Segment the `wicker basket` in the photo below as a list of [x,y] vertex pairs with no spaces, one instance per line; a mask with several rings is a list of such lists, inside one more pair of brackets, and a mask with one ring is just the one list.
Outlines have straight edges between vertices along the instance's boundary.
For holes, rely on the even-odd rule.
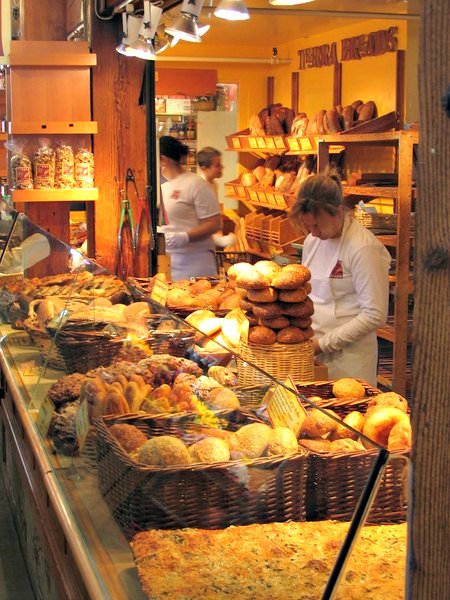
[[152,315],[146,319],[149,330],[149,334],[148,343],[155,354],[168,354],[179,357],[185,357],[194,346],[195,338],[195,332],[189,328],[184,329],[162,330],[157,329],[158,325],[171,318],[170,317],[159,315]]
[[32,318],[28,318],[23,323],[24,328],[28,335],[32,343],[36,345],[43,359],[47,361],[47,365],[56,369],[66,371],[66,366],[64,358],[58,349],[54,342],[54,340],[47,331],[41,329],[36,320]]
[[250,363],[278,380],[283,381],[290,375],[295,383],[313,381],[314,377],[314,357],[312,344],[310,340],[297,344],[284,344],[276,343],[269,346],[252,343],[240,342],[238,356],[236,357],[238,381],[240,386],[245,386],[259,384],[266,385],[271,381],[263,372],[248,368],[247,363]]
[[[308,458],[307,513],[307,520],[351,520],[355,508],[366,483],[378,452],[375,448],[365,452],[322,454],[311,453]],[[406,520],[407,508],[407,482],[409,469],[408,464],[409,453],[405,451],[392,453],[374,500],[367,522],[372,523],[398,523]],[[332,409],[342,418],[352,411],[358,410],[364,413],[371,396],[381,392],[361,380],[365,388],[367,397],[361,400],[341,401],[332,398],[332,389],[333,381],[298,386],[298,390],[306,396],[319,396],[323,398],[323,403],[317,402],[320,407]]]
[[[109,432],[109,426],[120,422],[137,426],[149,437],[164,435],[180,436],[188,443],[194,440],[192,436],[199,433],[199,425],[195,423],[196,415],[185,413],[176,415],[143,416],[129,415],[104,417],[96,420],[98,460],[98,477],[100,489],[115,518],[126,534],[131,536],[137,531],[152,528],[175,528],[184,527],[221,528],[231,525],[293,520],[305,520],[306,455],[296,454],[286,457],[276,457],[174,467],[152,467],[133,462]],[[225,429],[235,430],[243,425],[258,420],[253,414],[242,411],[219,411],[216,413]]]
[[259,260],[257,256],[249,252],[238,252],[216,251],[216,259],[217,265],[219,272],[222,267],[227,271],[230,266],[241,262],[245,262],[253,264]]

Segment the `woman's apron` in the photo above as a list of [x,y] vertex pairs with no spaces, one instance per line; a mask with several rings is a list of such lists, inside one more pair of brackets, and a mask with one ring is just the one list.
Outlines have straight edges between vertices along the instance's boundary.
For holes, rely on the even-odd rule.
[[171,268],[171,277],[172,281],[177,281],[191,278],[192,277],[205,277],[216,276],[218,272],[217,267],[215,252],[211,251],[206,250],[196,253],[186,253],[178,252],[170,254]]
[[[314,270],[310,268],[321,241],[318,237],[314,242],[309,257],[302,263],[312,271],[311,285],[312,289],[310,296],[314,304],[313,325],[315,336],[319,339],[325,334],[344,324],[350,319],[343,320],[336,317],[336,303],[334,290],[338,289],[342,294],[347,286],[349,295],[354,292],[353,282],[349,277],[347,282],[342,276],[342,270],[339,259],[343,243],[351,223],[351,219],[346,219],[340,239],[335,252],[330,258],[330,267],[328,277],[314,279]],[[376,332],[373,332],[357,341],[347,345],[341,350],[330,353],[321,353],[317,355],[317,360],[325,364],[328,368],[328,375],[330,379],[338,379],[344,377],[361,378],[376,388],[377,382],[377,362],[378,352]],[[338,286],[343,286],[339,290]]]

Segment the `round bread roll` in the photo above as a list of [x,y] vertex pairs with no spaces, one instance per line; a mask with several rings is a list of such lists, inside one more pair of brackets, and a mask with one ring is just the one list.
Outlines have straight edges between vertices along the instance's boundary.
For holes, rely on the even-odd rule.
[[308,294],[305,288],[306,287],[302,287],[294,290],[279,290],[279,300],[284,302],[291,303],[299,303],[305,301]]
[[223,387],[217,387],[210,391],[207,397],[207,402],[215,408],[220,409],[235,409],[240,408],[240,402],[237,396],[231,389]]
[[259,318],[263,318],[270,319],[279,317],[283,315],[283,311],[280,303],[276,302],[277,303],[253,303],[252,307],[252,311],[255,316]]
[[241,262],[230,266],[227,272],[228,279],[235,280],[239,274],[250,274],[254,272],[254,268],[250,263]]
[[311,317],[301,318],[291,317],[289,320],[291,325],[295,327],[299,327],[301,329],[306,329],[311,328],[312,324],[312,321]]
[[208,320],[216,318],[215,313],[210,310],[205,310],[201,309],[193,312],[184,319],[190,325],[197,328],[203,323]]
[[332,389],[333,394],[336,398],[343,399],[361,399],[365,397],[366,393],[363,384],[354,379],[350,378],[341,378],[334,383]]
[[186,306],[191,297],[190,293],[184,289],[176,288],[174,289],[170,289],[167,294],[166,302],[167,306],[172,306],[177,307]]
[[[188,280],[181,280],[174,282],[171,283],[171,289],[183,289],[188,290],[191,284],[191,281],[187,279]],[[159,276],[157,275],[154,277],[156,278]]]
[[313,452],[320,453],[327,453],[331,452],[331,444],[330,440],[318,437],[320,438],[310,439],[305,438],[299,439],[299,447],[302,446],[309,450]]
[[217,307],[221,310],[231,310],[240,307],[241,296],[237,293],[233,293],[225,298],[222,297]]
[[264,455],[271,436],[272,430],[268,425],[261,423],[251,423],[240,428],[236,433],[241,451],[246,458],[258,458]]
[[189,452],[193,463],[203,463],[224,462],[230,460],[230,450],[228,445],[225,440],[211,437],[207,437],[195,443],[189,447]]
[[277,332],[277,340],[279,343],[290,344],[294,344],[299,343],[305,341],[305,337],[303,331],[296,327],[289,326]]
[[240,301],[240,305],[239,303],[240,308],[248,313],[253,313],[254,304],[250,302],[245,298],[241,298]]
[[[363,433],[366,437],[375,442],[380,446],[387,447],[390,433],[394,426],[402,420],[409,420],[407,415],[404,412],[397,408],[389,407],[385,407],[378,410],[367,417],[364,427]],[[373,447],[373,444],[363,439],[362,440],[363,445],[367,448]]]
[[275,275],[272,280],[272,286],[278,289],[285,290],[293,290],[301,287],[310,279],[310,271],[301,265],[297,266],[303,268],[288,268],[284,267],[281,272]]
[[346,438],[331,441],[331,452],[343,452],[366,451],[363,445],[354,439]]
[[108,430],[119,443],[127,453],[135,451],[147,441],[147,436],[139,429],[135,426],[127,424],[114,424]]
[[271,432],[266,452],[266,456],[285,455],[296,453],[298,449],[298,444],[297,439],[293,431],[285,427],[275,427]]
[[288,317],[283,316],[272,319],[267,319],[263,318],[259,319],[259,325],[270,328],[276,330],[282,329],[288,327],[289,327],[290,323]]
[[200,279],[190,285],[189,290],[190,291],[192,295],[196,295],[201,294],[206,291],[211,290],[212,286],[211,282],[209,280],[205,279]]
[[314,312],[314,308],[312,300],[308,296],[305,301],[301,303],[281,303],[282,314],[298,318],[303,318],[310,317]]
[[147,302],[140,301],[136,302],[130,304],[130,305],[126,306],[123,312],[127,320],[139,315],[139,316],[144,315],[150,315],[151,313],[150,308]]
[[165,466],[186,465],[191,463],[188,447],[182,441],[174,436],[161,436],[152,438],[144,443],[138,450],[138,459],[141,463],[153,466]]
[[305,340],[306,341],[314,337],[314,332],[312,328],[310,326],[309,328],[303,329],[302,330]]
[[262,289],[270,286],[270,279],[258,272],[253,269],[253,271],[248,273],[240,274],[236,277],[236,285],[243,288],[247,290],[251,290]]
[[357,431],[358,433],[354,433],[347,427],[343,425],[338,424],[337,429],[330,434],[330,440],[334,440],[350,438],[351,439],[357,440],[359,436],[358,434],[362,432],[364,427],[365,420],[365,416],[361,413],[357,411],[351,411],[343,420],[343,424],[348,425]]
[[247,299],[253,302],[268,303],[277,301],[278,297],[277,291],[272,287],[268,287],[263,289],[258,289],[252,290],[250,288],[247,292]]
[[[315,438],[323,436],[328,434],[335,430],[336,430],[340,420],[337,414],[333,411],[328,409],[320,410],[316,408],[313,408],[308,411],[308,415],[302,424],[300,432],[301,437]],[[327,415],[331,415],[337,419],[336,421]]]
[[311,278],[311,273],[307,267],[298,263],[292,263],[288,264],[283,267],[283,271],[295,271],[303,275],[304,279],[305,279],[305,283],[309,281]]
[[392,428],[388,438],[388,450],[392,451],[393,450],[406,449],[411,448],[412,444],[412,433],[411,426],[409,418],[405,418],[400,421]]
[[366,414],[370,413],[374,407],[381,406],[389,406],[400,409],[406,414],[408,409],[408,404],[407,400],[398,394],[394,392],[386,392],[382,393],[372,396],[367,405],[368,409]]
[[257,262],[253,265],[256,270],[263,275],[269,278],[270,282],[274,276],[281,271],[282,267],[273,261],[267,260],[262,260]]
[[248,335],[248,341],[254,343],[265,345],[270,345],[274,344],[277,340],[277,334],[271,329],[267,327],[256,325],[258,326],[250,327]]
[[193,305],[197,307],[204,308],[208,308],[212,310],[216,310],[218,308],[218,304],[220,296],[220,292],[217,292],[213,290],[210,290],[203,293],[198,294],[193,300]]

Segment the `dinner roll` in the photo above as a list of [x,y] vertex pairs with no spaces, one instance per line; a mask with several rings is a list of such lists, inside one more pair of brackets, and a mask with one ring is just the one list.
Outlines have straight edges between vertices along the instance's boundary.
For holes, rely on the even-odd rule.
[[303,331],[296,327],[289,326],[278,331],[277,336],[277,340],[279,343],[290,344],[294,344],[299,343],[305,341],[305,337]]
[[[402,411],[400,409],[387,406],[373,413],[367,417],[363,430],[363,434],[368,438],[383,447],[387,447],[390,433],[394,426],[402,420],[409,420],[408,416]],[[362,442],[364,446],[369,448],[374,445],[363,439]]]
[[278,298],[278,294],[276,290],[272,287],[268,287],[263,289],[257,289],[253,290],[249,289],[247,292],[247,296],[248,300],[255,302],[266,303],[275,302]]
[[[328,434],[336,429],[339,423],[339,417],[334,411],[327,409],[321,410],[313,408],[308,411],[308,415],[302,424],[300,432],[300,437],[316,438]],[[336,421],[328,416],[326,415],[331,415],[337,419]]]
[[272,280],[273,277],[282,270],[281,266],[273,261],[267,260],[262,260],[257,262],[253,266],[258,272]]
[[363,384],[356,380],[351,378],[342,378],[334,382],[332,389],[333,395],[338,398],[343,399],[361,399],[365,397],[366,393]]
[[253,326],[255,327],[250,327],[248,335],[248,341],[254,343],[265,345],[269,345],[274,344],[277,340],[277,334],[271,329],[267,327],[261,326]]

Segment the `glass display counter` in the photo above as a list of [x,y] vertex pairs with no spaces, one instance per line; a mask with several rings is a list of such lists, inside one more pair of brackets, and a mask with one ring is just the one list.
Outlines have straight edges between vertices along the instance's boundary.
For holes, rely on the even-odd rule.
[[[261,585],[274,588],[267,597],[332,598],[341,583],[344,597],[378,598],[392,592],[392,581],[402,591],[408,468],[407,451],[390,452],[342,420],[348,413],[367,410],[378,392],[360,381],[364,397],[335,400],[333,382],[278,381],[241,356],[226,343],[205,334],[204,323],[193,325],[163,306],[161,290],[143,294],[30,223],[23,215],[17,215],[9,236],[17,248],[37,233],[39,249],[31,259],[16,256],[15,279],[4,282],[1,333],[0,359],[2,372],[2,469],[37,598],[134,598],[222,598],[230,588],[225,573],[235,581],[230,597],[263,598]],[[193,547],[203,541],[212,551],[199,556],[194,549],[177,554],[181,564],[174,564],[169,555],[187,543],[185,536],[198,536]],[[353,440],[353,449],[331,452],[332,438]],[[302,435],[314,409],[313,428],[328,423],[328,430]],[[212,439],[209,458],[202,454],[202,442]],[[240,386],[237,365],[245,369],[245,384]],[[245,575],[237,567],[247,564],[250,570]],[[241,558],[237,561],[227,554],[227,548]],[[367,559],[367,568],[353,562]],[[257,546],[245,545],[254,536]],[[385,581],[378,579],[385,565]],[[223,544],[220,561],[215,553]],[[259,557],[258,546],[268,554]],[[297,592],[303,576],[303,592]]]

